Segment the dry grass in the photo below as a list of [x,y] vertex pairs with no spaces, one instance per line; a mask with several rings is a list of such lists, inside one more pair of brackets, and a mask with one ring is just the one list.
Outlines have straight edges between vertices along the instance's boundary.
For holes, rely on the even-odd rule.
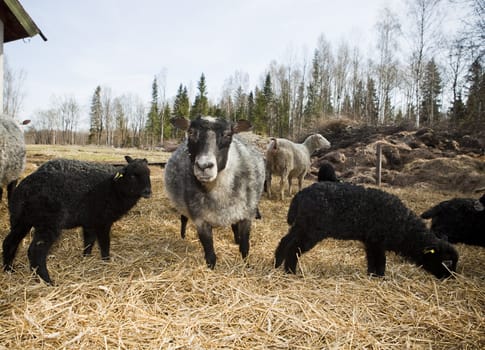
[[[331,240],[324,241],[301,258],[298,275],[288,275],[273,268],[273,254],[279,239],[288,231],[285,221],[289,200],[278,202],[263,198],[260,207],[264,219],[253,222],[250,254],[246,264],[242,261],[229,228],[216,229],[214,237],[218,261],[214,271],[207,269],[194,227],[189,222],[186,240],[180,239],[178,215],[171,209],[163,189],[163,170],[152,167],[153,198],[143,200],[112,228],[112,260],[106,263],[100,260],[97,247],[90,258],[81,258],[82,241],[79,230],[66,231],[49,256],[48,269],[57,286],[49,287],[30,274],[26,255],[29,239],[23,242],[15,259],[16,273],[0,273],[0,349],[355,349],[481,349],[485,348],[485,248],[457,245],[461,257],[456,278],[440,280],[393,254],[388,254],[387,275],[383,279],[367,277],[364,252],[359,243]],[[441,200],[458,194],[406,188],[388,190],[400,196],[406,204],[418,212]],[[8,219],[5,200],[0,205],[1,239],[8,233]],[[147,153],[146,157],[153,161],[165,161],[167,154]],[[44,152],[29,148],[29,161]],[[113,161],[123,156],[116,152]],[[78,156],[75,152],[64,156]]]

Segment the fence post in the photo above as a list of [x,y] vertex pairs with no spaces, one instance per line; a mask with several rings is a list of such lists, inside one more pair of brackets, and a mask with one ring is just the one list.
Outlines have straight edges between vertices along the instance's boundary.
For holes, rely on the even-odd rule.
[[381,143],[377,143],[376,152],[377,158],[376,163],[376,185],[379,186],[381,185],[381,178],[382,158],[382,145]]

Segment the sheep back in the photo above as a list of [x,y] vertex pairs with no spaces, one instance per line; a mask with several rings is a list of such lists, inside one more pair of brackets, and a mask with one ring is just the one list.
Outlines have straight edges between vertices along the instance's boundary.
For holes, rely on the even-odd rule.
[[11,118],[5,115],[0,115],[0,187],[7,185],[11,182],[17,180],[21,175],[25,169],[26,157],[25,142],[23,132],[17,122]]
[[272,139],[268,145],[266,155],[266,160],[272,175],[282,175],[287,168],[289,176],[296,177],[306,172],[310,165],[310,155],[307,148],[302,144],[298,144],[286,139],[280,138]]
[[454,198],[440,203],[421,214],[421,217],[425,219],[431,219],[431,231],[438,237],[446,240],[452,243],[463,243],[471,245],[475,245],[485,247],[485,211],[483,207],[485,200],[485,195],[479,200],[468,198]]

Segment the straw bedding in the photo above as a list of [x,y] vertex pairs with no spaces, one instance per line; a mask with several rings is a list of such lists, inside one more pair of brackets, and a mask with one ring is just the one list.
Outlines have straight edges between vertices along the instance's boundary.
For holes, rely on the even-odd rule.
[[[189,221],[186,240],[180,239],[179,217],[170,206],[163,190],[163,171],[152,167],[153,197],[140,203],[112,227],[111,262],[102,262],[96,246],[92,257],[82,258],[82,241],[79,230],[65,231],[49,256],[48,268],[57,286],[51,287],[39,282],[29,272],[26,253],[29,238],[21,244],[15,261],[16,273],[0,273],[0,349],[352,349],[356,348],[375,349],[485,349],[485,249],[457,244],[460,257],[456,279],[440,280],[393,254],[388,254],[386,278],[367,277],[364,251],[358,242],[326,240],[302,257],[297,275],[287,275],[281,269],[273,269],[273,254],[279,240],[287,231],[286,214],[290,199],[283,202],[263,199],[260,208],[264,219],[253,221],[250,253],[246,264],[242,261],[230,228],[217,228],[214,237],[218,263],[214,271],[206,268],[202,249],[193,226]],[[418,213],[452,194],[407,188],[388,190],[400,196],[404,202]],[[5,201],[0,204],[1,240],[8,232],[8,218]]]

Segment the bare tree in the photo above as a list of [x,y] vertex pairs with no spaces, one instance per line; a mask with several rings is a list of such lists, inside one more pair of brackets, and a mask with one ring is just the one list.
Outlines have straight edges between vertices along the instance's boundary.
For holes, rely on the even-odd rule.
[[15,119],[21,108],[25,95],[23,90],[23,86],[26,76],[25,72],[22,70],[16,72],[9,66],[7,58],[5,56],[4,61],[4,69],[3,102],[3,113],[9,115]]
[[104,128],[106,132],[106,145],[113,145],[113,134],[115,126],[114,110],[113,105],[112,93],[110,87],[102,87],[101,91],[102,111]]
[[336,114],[340,116],[341,109],[346,87],[347,85],[347,80],[349,72],[350,58],[350,50],[348,45],[346,41],[341,41],[337,51],[334,73],[334,93],[335,101],[334,105]]
[[317,48],[320,78],[319,81],[319,86],[318,90],[320,95],[319,102],[320,104],[319,109],[322,117],[330,114],[333,112],[332,99],[332,84],[334,77],[333,71],[334,71],[335,62],[330,42],[329,42],[322,33],[318,39]]
[[75,144],[75,133],[77,129],[80,117],[80,107],[76,100],[73,96],[63,96],[58,101],[57,109],[58,113],[57,114],[60,120],[60,124],[62,129],[62,142],[65,143]]
[[388,8],[384,8],[380,16],[381,20],[377,22],[376,26],[377,32],[377,50],[378,54],[377,63],[377,92],[379,112],[378,120],[381,125],[390,114],[390,96],[392,89],[397,85],[398,63],[396,58],[396,54],[399,48],[398,39],[401,32],[401,28],[396,15]]
[[414,109],[415,111],[415,124],[418,128],[420,124],[420,114],[419,109],[421,97],[420,86],[423,78],[424,66],[431,49],[439,40],[440,32],[438,29],[441,16],[440,8],[441,0],[407,0],[408,12],[412,22],[409,35],[412,45],[410,68],[413,81]]

